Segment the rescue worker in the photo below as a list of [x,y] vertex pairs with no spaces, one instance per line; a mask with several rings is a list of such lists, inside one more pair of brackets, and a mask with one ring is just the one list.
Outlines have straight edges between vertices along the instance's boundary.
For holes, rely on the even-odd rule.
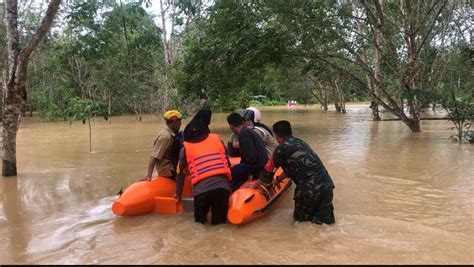
[[154,146],[149,160],[146,180],[151,181],[153,170],[156,166],[157,175],[174,179],[176,175],[175,167],[178,159],[180,149],[179,130],[181,126],[181,122],[182,116],[180,112],[176,110],[170,110],[164,113],[164,118],[166,125],[158,134],[154,142]]
[[254,111],[250,109],[245,109],[241,114],[244,119],[244,123],[246,127],[253,130],[262,140],[265,146],[266,152],[268,157],[271,157],[272,154],[275,149],[278,145],[277,141],[275,139],[270,131],[264,127],[260,126],[257,126],[257,124],[263,125],[263,124],[255,122],[255,113]]
[[232,190],[233,192],[249,179],[258,179],[260,174],[268,160],[268,157],[262,139],[252,130],[244,126],[244,121],[240,114],[234,112],[227,116],[227,121],[232,132],[238,137],[241,159],[240,163],[231,168],[232,176],[232,180],[231,184]]
[[[294,181],[296,186],[294,195],[295,205],[293,216],[295,221],[310,221],[317,224],[333,224],[335,221],[332,205],[334,184],[329,174],[318,156],[306,142],[292,135],[291,124],[287,121],[278,121],[273,126],[274,133],[279,144],[266,166],[263,174],[260,178],[260,182],[253,186],[256,187],[263,182],[264,184],[277,183],[283,179],[290,177]],[[275,180],[272,179],[274,172],[278,167],[282,167],[284,172]]]
[[231,177],[230,164],[226,154],[225,146],[218,135],[209,132],[208,124],[210,121],[211,114],[210,110],[206,110],[197,114],[186,127],[184,131],[184,146],[181,151],[176,182],[176,199],[180,202],[184,184],[184,170],[188,171],[192,177],[191,182],[193,186],[194,206],[194,220],[203,224],[207,222],[207,216],[210,209],[212,215],[211,222],[213,225],[226,223],[229,198],[231,189],[230,184]]

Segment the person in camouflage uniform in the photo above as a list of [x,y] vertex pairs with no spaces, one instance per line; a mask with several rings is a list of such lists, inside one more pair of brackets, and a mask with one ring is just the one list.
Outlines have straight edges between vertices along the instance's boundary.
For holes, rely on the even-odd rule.
[[264,173],[259,180],[265,184],[271,183],[275,169],[281,166],[284,172],[273,184],[289,176],[294,181],[296,186],[294,195],[295,207],[293,216],[296,221],[310,221],[317,224],[331,224],[335,222],[332,203],[334,184],[326,169],[318,156],[307,143],[300,139],[292,136],[291,124],[287,121],[278,121],[273,126],[274,133],[279,144],[265,167]]

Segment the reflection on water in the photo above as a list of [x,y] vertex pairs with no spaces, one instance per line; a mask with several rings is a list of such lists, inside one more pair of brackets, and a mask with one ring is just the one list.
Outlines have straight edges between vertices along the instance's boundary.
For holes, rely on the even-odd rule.
[[[94,153],[89,153],[87,125],[73,124],[71,128],[67,122],[41,123],[25,117],[18,133],[18,177],[0,178],[0,263],[21,264],[187,264],[228,264],[232,263],[255,264],[271,263],[278,264],[388,264],[392,263],[411,264],[421,263],[436,264],[470,264],[474,263],[473,216],[473,146],[449,143],[450,123],[445,121],[423,121],[423,132],[414,134],[400,121],[372,122],[370,110],[366,107],[348,106],[348,113],[324,112],[316,108],[267,108],[262,111],[263,122],[270,126],[279,119],[286,119],[292,122],[295,134],[308,142],[317,152],[332,176],[336,186],[334,199],[336,224],[331,226],[292,222],[293,188],[277,205],[267,217],[244,226],[225,225],[211,226],[194,223],[192,213],[169,216],[153,214],[130,218],[115,217],[111,211],[111,204],[120,188],[144,177],[153,141],[162,124],[160,116],[145,116],[142,121],[136,121],[134,116],[115,117],[111,125],[99,119],[93,123],[92,142]],[[229,130],[225,119],[227,114],[213,114],[211,129],[227,141]]]
[[0,192],[2,193],[3,215],[0,219],[1,230],[0,231],[0,241],[2,250],[2,259],[4,259],[3,252],[7,258],[11,258],[15,263],[22,263],[26,262],[26,253],[29,236],[28,234],[29,230],[26,222],[28,219],[28,215],[24,212],[21,192],[18,188],[18,181],[16,177],[9,178],[0,179]]

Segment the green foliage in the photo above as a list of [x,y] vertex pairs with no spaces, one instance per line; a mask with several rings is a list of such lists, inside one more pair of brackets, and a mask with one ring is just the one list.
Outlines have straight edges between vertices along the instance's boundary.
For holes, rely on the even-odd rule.
[[93,116],[103,116],[106,121],[108,118],[107,107],[103,102],[95,100],[89,99],[82,99],[75,97],[69,100],[67,109],[63,112],[68,116],[70,121],[70,125],[72,125],[73,121],[77,120],[81,120],[84,124],[88,121],[89,135],[89,145],[90,151],[92,154],[92,129],[90,119]]
[[[363,7],[361,2],[356,1],[363,33],[359,36],[351,1],[238,1],[226,0],[209,3],[198,0],[165,1],[169,5],[167,21],[175,23],[169,42],[174,58],[173,66],[165,64],[160,29],[143,7],[160,4],[149,0],[111,1],[107,0],[75,1],[65,3],[64,23],[43,41],[31,61],[28,80],[29,100],[45,120],[59,119],[68,115],[63,113],[70,98],[95,99],[106,104],[109,115],[133,112],[137,114],[157,112],[170,97],[171,105],[190,114],[199,107],[205,106],[224,111],[234,110],[257,104],[264,105],[286,104],[288,100],[295,100],[299,103],[313,103],[320,97],[328,101],[338,101],[338,95],[334,89],[336,80],[347,101],[370,101],[368,78],[375,65],[375,53],[380,50],[379,98],[389,107],[398,103],[417,100],[424,107],[437,102],[452,108],[449,101],[442,100],[440,96],[453,89],[457,99],[464,99],[473,89],[471,76],[473,51],[467,43],[459,42],[458,26],[454,27],[451,20],[447,25],[443,19],[450,16],[447,7],[433,26],[434,30],[420,49],[419,68],[414,77],[399,81],[400,74],[394,71],[395,61],[399,60],[403,76],[410,72],[402,20],[413,23],[410,16],[401,16],[399,2],[386,2],[383,9],[386,34],[379,34],[379,47],[374,46],[376,28],[367,15],[367,10],[375,14],[375,2],[369,2]],[[22,41],[33,31],[38,18],[34,10],[21,15]],[[414,36],[417,42],[421,41],[422,34],[430,31],[431,23],[425,23]],[[445,45],[441,48],[438,31],[447,29]],[[448,2],[449,9],[465,8],[463,3]],[[360,63],[360,55],[367,54],[367,69]],[[420,2],[421,11],[429,10],[430,2]],[[427,19],[436,14],[438,1]],[[386,45],[392,40],[394,53]],[[412,81],[419,85],[411,88]],[[0,37],[4,36],[4,31],[0,31]],[[463,110],[460,104],[455,108]]]
[[108,117],[106,105],[102,102],[96,100],[88,99],[82,99],[75,97],[70,100],[67,108],[65,112],[70,121],[70,125],[74,120],[81,120],[84,125],[88,119],[89,121],[92,116],[103,116],[106,121]]
[[402,97],[408,100],[418,100],[421,105],[427,107],[431,103],[440,103],[447,113],[447,117],[454,125],[453,129],[457,129],[457,140],[462,141],[468,141],[471,139],[470,134],[470,129],[474,116],[474,92],[465,90],[454,85],[451,87],[445,88],[443,83],[441,92],[433,91],[420,90],[408,92],[403,94]]
[[252,91],[257,88],[255,81],[262,77],[254,74],[268,63],[282,61],[283,38],[270,28],[263,32],[261,26],[266,24],[264,13],[259,2],[246,3],[235,1],[219,1],[213,7],[209,18],[199,28],[204,31],[198,35],[191,34],[185,41],[185,50],[183,56],[176,65],[176,78],[179,94],[185,98],[204,99],[211,102],[214,107],[221,110],[231,110],[247,106],[251,98]]
[[108,104],[111,114],[154,112],[156,108],[161,88],[158,86],[163,75],[161,63],[163,56],[163,51],[161,39],[161,30],[157,27],[152,18],[137,2],[125,3],[121,5],[117,2],[107,1],[76,1],[69,3],[70,11],[67,15],[65,27],[62,34],[54,38],[47,39],[41,44],[30,65],[29,78],[29,89],[33,106],[39,110],[43,119],[52,120],[62,117],[54,107],[65,110],[69,98],[74,97],[96,99]]
[[454,128],[458,131],[457,138],[460,141],[472,141],[472,136],[470,132],[470,128],[474,119],[474,93],[472,92],[469,94],[460,95],[456,96],[454,90],[448,89],[449,90],[444,90],[440,97],[440,102],[443,107],[447,112],[447,118],[456,126],[452,128]]

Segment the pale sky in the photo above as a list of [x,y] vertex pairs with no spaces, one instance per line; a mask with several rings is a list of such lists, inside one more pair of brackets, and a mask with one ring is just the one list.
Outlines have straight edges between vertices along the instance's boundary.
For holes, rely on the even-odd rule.
[[[142,5],[142,6],[147,12],[149,14],[154,16],[154,20],[156,24],[157,25],[161,28],[162,27],[161,22],[162,24],[160,13],[160,1],[158,0],[151,0],[152,6],[147,8],[144,2]],[[170,39],[171,31],[171,20],[168,18],[167,17],[165,24],[167,34],[167,38],[168,40]]]

